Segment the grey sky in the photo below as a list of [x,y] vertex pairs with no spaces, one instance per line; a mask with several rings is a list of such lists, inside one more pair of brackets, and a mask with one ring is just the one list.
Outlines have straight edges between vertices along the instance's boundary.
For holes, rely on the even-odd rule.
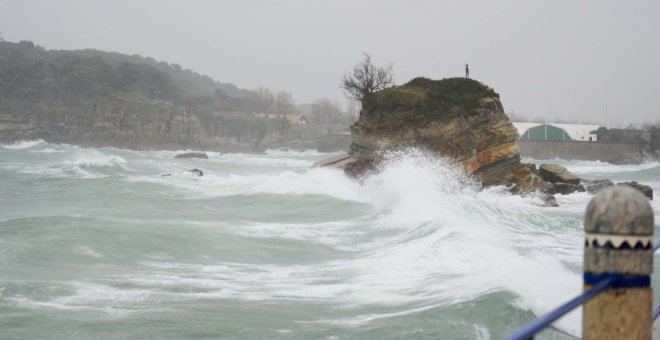
[[298,104],[325,97],[344,99],[338,88],[340,75],[362,59],[362,51],[371,53],[375,63],[393,63],[398,84],[420,75],[435,79],[463,75],[464,62],[470,64],[472,77],[485,83],[499,92],[506,111],[529,118],[563,119],[604,124],[606,111],[613,126],[660,121],[660,110],[656,102],[660,89],[660,1],[495,1],[491,0],[469,1],[368,1],[346,0],[321,1],[303,0],[277,1],[261,0],[219,1],[125,0],[103,1],[81,0],[38,1],[24,0],[0,0],[0,31],[9,41],[30,40],[49,49],[74,49],[91,48],[147,56],[184,66],[224,82],[231,82],[242,88],[266,87],[292,92]]

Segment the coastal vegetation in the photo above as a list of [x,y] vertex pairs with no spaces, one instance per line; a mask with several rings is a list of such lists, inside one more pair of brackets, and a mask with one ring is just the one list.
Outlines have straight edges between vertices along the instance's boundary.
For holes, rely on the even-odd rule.
[[345,92],[346,96],[352,100],[361,101],[375,92],[385,89],[392,85],[394,81],[393,65],[391,63],[386,66],[378,66],[373,64],[369,53],[364,53],[364,60],[354,66],[353,70],[344,74],[342,78],[341,87]]
[[[233,84],[219,82],[175,64],[157,61],[153,58],[87,49],[78,51],[48,50],[29,41],[14,42],[2,41],[0,45],[0,140],[7,141],[29,138],[39,138],[60,142],[119,146],[129,148],[162,148],[201,147],[215,149],[248,151],[287,145],[294,147],[298,144],[323,148],[323,135],[347,130],[354,116],[344,114],[337,104],[324,98],[301,109],[296,104],[292,94],[286,91],[275,91],[262,87],[251,90],[240,89]],[[310,123],[303,134],[285,118],[285,116],[306,114]],[[336,144],[336,136],[329,136],[329,144]],[[314,136],[312,145],[306,144],[308,136]],[[186,129],[175,131],[175,127],[182,124]]]
[[391,87],[375,93],[371,99],[364,102],[363,105],[372,105],[393,110],[408,110],[412,109],[425,111],[437,114],[452,115],[467,114],[479,107],[479,99],[489,97],[499,98],[499,96],[494,90],[477,81],[467,78],[449,78],[438,80],[434,80],[418,77],[403,85]]

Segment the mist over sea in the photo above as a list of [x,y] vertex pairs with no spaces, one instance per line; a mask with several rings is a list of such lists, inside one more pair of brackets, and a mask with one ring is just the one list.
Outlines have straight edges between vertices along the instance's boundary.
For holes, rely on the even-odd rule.
[[[545,208],[540,196],[511,196],[502,186],[481,190],[449,162],[415,150],[392,157],[384,171],[361,182],[347,178],[339,169],[311,168],[314,162],[333,155],[315,152],[269,151],[264,154],[221,154],[208,151],[209,159],[174,159],[175,151],[137,151],[52,144],[39,140],[0,145],[0,339],[340,339],[500,339],[582,291],[583,214],[591,194],[556,195],[560,208]],[[587,179],[608,178],[616,182],[634,180],[653,187],[656,199],[660,192],[660,162],[621,166],[598,162],[550,160]],[[580,335],[581,309],[562,319],[538,338],[572,339]],[[653,305],[660,303],[660,268],[656,263],[653,283],[656,297]],[[650,202],[656,214],[656,238],[659,238],[660,202]],[[195,168],[205,171],[201,178],[188,171]],[[539,164],[547,161],[525,159]]]

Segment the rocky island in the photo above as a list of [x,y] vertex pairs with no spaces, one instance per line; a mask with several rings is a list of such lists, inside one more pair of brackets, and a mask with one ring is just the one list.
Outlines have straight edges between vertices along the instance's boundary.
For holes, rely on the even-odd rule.
[[[462,165],[465,171],[484,186],[505,185],[512,193],[521,194],[538,191],[544,194],[548,206],[557,206],[553,194],[564,194],[587,190],[593,193],[609,185],[615,185],[610,180],[586,181],[572,174],[560,165],[544,164],[538,170],[534,164],[521,163],[519,147],[516,143],[516,130],[505,113],[498,94],[491,88],[475,80],[467,78],[452,78],[437,80],[416,78],[403,85],[390,87],[364,96],[359,119],[351,126],[352,140],[348,154],[321,161],[317,165],[340,167],[351,177],[360,178],[378,170],[382,163],[383,151],[417,147],[426,149],[439,156],[452,158]],[[652,198],[652,194],[646,193],[647,197]]]
[[542,180],[533,173],[531,166],[521,163],[519,149],[515,142],[516,131],[504,111],[498,95],[494,90],[477,81],[467,78],[454,78],[435,80],[416,78],[404,85],[382,90],[364,98],[362,111],[357,122],[351,126],[352,142],[350,149],[351,160],[344,168],[347,174],[359,177],[379,166],[379,150],[415,146],[425,148],[441,156],[450,157],[461,163],[466,171],[486,186],[497,185],[512,185],[513,192],[529,192],[542,186]]

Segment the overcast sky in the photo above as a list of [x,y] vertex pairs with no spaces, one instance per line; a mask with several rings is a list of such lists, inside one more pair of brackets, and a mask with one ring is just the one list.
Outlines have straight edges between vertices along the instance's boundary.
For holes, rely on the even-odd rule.
[[469,1],[383,1],[334,0],[330,1],[294,0],[282,1],[260,0],[215,1],[131,0],[96,1],[91,0],[0,0],[0,33],[9,41],[30,40],[49,49],[95,49],[147,56],[183,66],[216,79],[249,89],[260,86],[291,92],[299,104],[323,97],[344,99],[339,89],[340,76],[362,59],[362,52],[369,52],[377,64],[393,63],[397,82],[401,84],[417,76],[439,79],[464,75],[464,63],[469,63],[472,77],[494,88],[500,95],[506,111],[529,118],[563,119],[604,124],[605,116],[614,127],[635,123],[660,121],[660,1],[556,1],[495,1],[491,0]]

